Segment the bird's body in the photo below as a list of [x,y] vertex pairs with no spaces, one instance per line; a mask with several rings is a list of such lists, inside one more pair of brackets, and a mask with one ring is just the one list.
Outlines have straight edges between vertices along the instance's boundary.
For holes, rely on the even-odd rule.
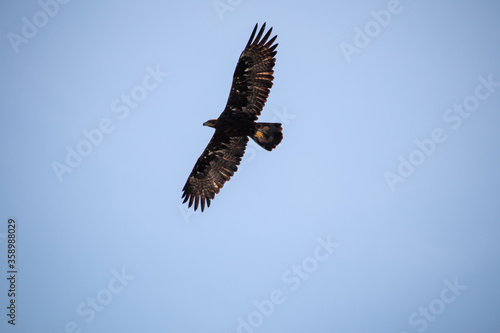
[[215,132],[207,147],[197,161],[183,189],[184,204],[189,200],[189,207],[194,204],[195,211],[200,203],[202,212],[205,207],[205,202],[210,207],[210,202],[237,169],[245,150],[249,137],[265,149],[269,151],[275,148],[282,140],[282,128],[280,123],[261,123],[256,121],[264,106],[272,86],[273,74],[277,44],[272,45],[277,37],[276,35],[268,41],[272,28],[263,36],[265,29],[265,22],[254,40],[257,29],[256,25],[248,42],[238,61],[233,78],[231,90],[226,107],[218,118],[207,121],[204,125],[214,128]]

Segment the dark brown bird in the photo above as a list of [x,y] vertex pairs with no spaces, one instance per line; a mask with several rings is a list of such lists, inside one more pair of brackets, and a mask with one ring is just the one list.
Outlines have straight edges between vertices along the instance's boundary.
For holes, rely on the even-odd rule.
[[264,23],[256,36],[258,24],[254,28],[247,44],[240,56],[233,76],[233,80],[228,100],[224,110],[217,119],[208,120],[203,125],[215,128],[215,133],[202,154],[197,161],[183,189],[183,203],[188,202],[189,208],[194,204],[194,211],[201,203],[201,211],[205,209],[205,203],[210,206],[211,201],[229,179],[234,175],[244,153],[249,137],[266,150],[271,151],[280,143],[283,137],[281,124],[256,122],[266,102],[273,84],[273,77],[277,44],[273,44],[278,36],[273,37],[268,41],[272,28],[264,35],[266,23]]

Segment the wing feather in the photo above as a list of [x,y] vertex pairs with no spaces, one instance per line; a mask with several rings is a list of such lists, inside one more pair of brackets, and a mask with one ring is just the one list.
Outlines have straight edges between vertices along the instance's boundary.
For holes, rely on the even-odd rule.
[[243,121],[254,122],[260,114],[266,102],[273,84],[274,74],[273,68],[275,64],[276,48],[278,44],[273,44],[278,36],[275,36],[268,40],[272,32],[271,27],[263,37],[266,25],[265,22],[255,37],[258,25],[256,25],[245,48],[241,54],[236,67],[233,77],[233,82],[227,104],[219,119],[231,118],[236,117]]
[[237,170],[246,147],[248,141],[248,137],[227,137],[217,131],[214,135],[204,151],[197,161],[183,189],[183,203],[189,201],[188,208],[194,204],[195,212],[200,204],[202,213],[205,207],[205,203],[209,207],[211,201],[224,185],[234,174]]

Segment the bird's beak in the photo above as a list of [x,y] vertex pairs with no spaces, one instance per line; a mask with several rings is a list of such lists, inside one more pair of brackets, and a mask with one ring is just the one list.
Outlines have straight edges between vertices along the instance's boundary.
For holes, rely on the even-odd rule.
[[209,120],[203,123],[204,126],[215,128],[215,124],[216,120],[212,119],[210,120]]

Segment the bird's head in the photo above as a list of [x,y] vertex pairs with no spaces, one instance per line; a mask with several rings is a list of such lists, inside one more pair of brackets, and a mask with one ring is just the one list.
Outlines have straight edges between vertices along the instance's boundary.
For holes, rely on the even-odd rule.
[[210,120],[209,120],[203,123],[204,126],[206,126],[210,127],[215,128],[217,123],[217,119],[212,119]]

